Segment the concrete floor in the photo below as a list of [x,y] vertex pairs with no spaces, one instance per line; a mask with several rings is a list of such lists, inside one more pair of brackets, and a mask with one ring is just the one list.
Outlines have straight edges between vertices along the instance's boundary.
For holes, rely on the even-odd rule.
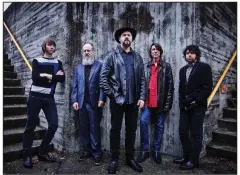
[[[49,163],[38,161],[37,155],[33,157],[34,165],[33,169],[28,169],[24,168],[22,164],[22,160],[18,160],[11,162],[3,162],[3,173],[6,174],[107,174],[107,169],[110,159],[110,154],[105,152],[103,164],[99,166],[95,166],[93,159],[89,159],[82,162],[78,162],[78,153],[71,154],[61,155],[53,151],[53,154],[58,157],[58,162],[53,163]],[[177,165],[172,163],[173,157],[162,155],[163,162],[159,165],[155,164],[152,158],[147,159],[144,163],[140,164],[143,166],[144,174],[165,174],[169,173],[174,174],[237,174],[237,164],[231,161],[221,158],[222,159],[211,157],[205,157],[200,160],[200,167],[196,169],[189,171],[184,171],[179,169]],[[130,168],[125,165],[125,158],[124,153],[121,153],[119,164],[119,170],[116,174],[140,174],[134,171]]]

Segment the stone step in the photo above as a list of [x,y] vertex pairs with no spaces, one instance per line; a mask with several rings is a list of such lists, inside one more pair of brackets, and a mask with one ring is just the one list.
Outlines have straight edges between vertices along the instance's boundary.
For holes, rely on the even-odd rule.
[[4,95],[23,95],[25,91],[25,88],[20,86],[18,87],[14,87],[8,86],[10,87],[4,87],[3,92]]
[[229,131],[237,132],[237,120],[232,118],[223,118],[218,120],[218,124],[219,128],[225,128]]
[[[8,162],[13,161],[17,159],[20,159],[22,156],[23,143],[21,141],[20,143],[12,144],[14,145],[4,146],[3,149],[3,158],[4,162]],[[36,154],[37,154],[38,149],[41,143],[41,140],[34,140],[33,142],[32,149],[31,151],[33,155]],[[50,143],[48,151],[53,151],[54,147],[54,146],[55,145],[51,144]]]
[[4,105],[3,111],[3,115],[5,116],[16,115],[26,114],[27,112],[27,106],[26,104],[20,105],[22,104],[19,104],[15,105]]
[[7,59],[4,59],[4,65],[11,65],[11,60]]
[[227,102],[228,107],[233,108],[237,108],[237,99],[235,98],[229,98],[228,97]]
[[21,80],[19,79],[12,79],[4,78],[3,85],[6,86],[20,86],[21,84]]
[[232,98],[236,98],[237,100],[237,91],[238,90],[234,89],[232,91],[231,89]]
[[213,141],[218,144],[220,145],[224,145],[228,146],[237,147],[237,132],[235,132],[229,131],[225,129],[220,128],[215,131],[213,131],[212,136],[212,141]]
[[237,108],[235,108],[225,107],[227,108],[223,108],[223,118],[232,118],[236,119],[237,117]]
[[[21,128],[10,129],[6,130],[3,131],[4,135],[3,134],[3,139],[4,143],[3,141],[4,146],[5,146],[21,142],[23,141],[23,134],[25,130],[25,127],[21,127]],[[44,128],[37,126],[34,132],[34,140],[43,138],[44,135],[46,131]]]
[[237,148],[235,147],[227,146],[223,145],[219,145],[213,142],[208,145],[207,144],[206,152],[207,150],[207,155],[210,155],[211,156],[225,158],[231,160],[235,162],[237,161]]
[[14,66],[12,65],[4,65],[4,71],[14,72]]
[[3,76],[5,78],[7,78],[12,79],[10,78],[15,79],[17,78],[17,73],[13,72],[4,71]]
[[3,58],[8,60],[8,54],[4,54],[3,56],[5,56]]
[[3,126],[4,130],[9,129],[20,127],[25,127],[26,125],[26,123],[27,115],[18,115],[16,116],[12,116],[4,117],[3,122],[4,120]]
[[4,105],[13,104],[26,104],[27,102],[27,96],[23,95],[5,95],[3,96],[4,100],[4,102],[3,100]]

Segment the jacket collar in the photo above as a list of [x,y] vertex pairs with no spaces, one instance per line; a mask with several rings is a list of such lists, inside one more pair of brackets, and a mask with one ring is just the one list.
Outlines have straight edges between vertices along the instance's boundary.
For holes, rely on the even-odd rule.
[[[89,77],[89,80],[90,82],[91,78],[95,71],[97,66],[96,60],[94,60],[93,65],[92,63]],[[81,64],[82,67],[81,72],[82,70],[81,74],[83,79],[85,79],[85,71],[84,66],[85,65]]]
[[[117,47],[119,51],[120,54],[125,53],[127,53],[119,44]],[[129,53],[133,53],[132,47],[131,49],[130,47],[130,52],[127,52]]]
[[[191,72],[188,79],[188,82],[190,82],[190,81],[197,69],[199,65],[200,61],[196,61],[194,64]],[[186,75],[186,71],[188,67],[188,65],[186,65],[185,67],[184,76],[185,74]],[[186,76],[185,76],[185,77],[186,77]]]
[[[166,66],[166,62],[161,59],[159,65],[161,67],[165,67]],[[150,67],[152,64],[152,60],[148,62],[147,67]]]
[[94,73],[96,69],[96,62],[95,60],[93,64],[92,64],[90,73],[89,77],[89,81],[90,81],[92,76]]
[[[114,50],[116,53],[120,54],[124,51],[119,44]],[[134,56],[135,56],[135,52],[131,47],[131,51]]]
[[[117,46],[114,50],[117,55],[117,57],[122,63],[123,65],[124,63],[123,59],[121,55],[120,48]],[[132,55],[133,53],[134,61],[134,62],[138,62],[137,58],[136,60],[136,55],[135,50],[134,52],[131,48]]]

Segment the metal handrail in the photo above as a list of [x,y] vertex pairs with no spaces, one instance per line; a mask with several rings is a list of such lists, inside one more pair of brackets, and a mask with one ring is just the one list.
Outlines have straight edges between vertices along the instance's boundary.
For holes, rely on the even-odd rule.
[[236,54],[236,50],[235,50],[229,62],[220,78],[217,83],[214,89],[210,95],[208,99],[208,103],[207,105],[209,106],[218,89],[221,83],[226,75],[226,73],[227,73],[235,58],[237,53]]
[[11,32],[8,27],[5,23],[4,21],[4,25],[11,38],[15,44],[17,48],[22,56],[30,71],[32,72],[32,68],[29,62],[25,56],[17,42]]

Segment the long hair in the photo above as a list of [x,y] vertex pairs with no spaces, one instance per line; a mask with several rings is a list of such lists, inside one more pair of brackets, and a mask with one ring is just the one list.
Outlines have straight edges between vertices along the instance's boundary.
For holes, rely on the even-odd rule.
[[153,43],[153,45],[152,43],[149,49],[149,54],[150,58],[152,58],[151,51],[152,46],[155,46],[158,51],[160,51],[160,58],[162,56],[163,52],[162,46],[161,45],[157,43]]

